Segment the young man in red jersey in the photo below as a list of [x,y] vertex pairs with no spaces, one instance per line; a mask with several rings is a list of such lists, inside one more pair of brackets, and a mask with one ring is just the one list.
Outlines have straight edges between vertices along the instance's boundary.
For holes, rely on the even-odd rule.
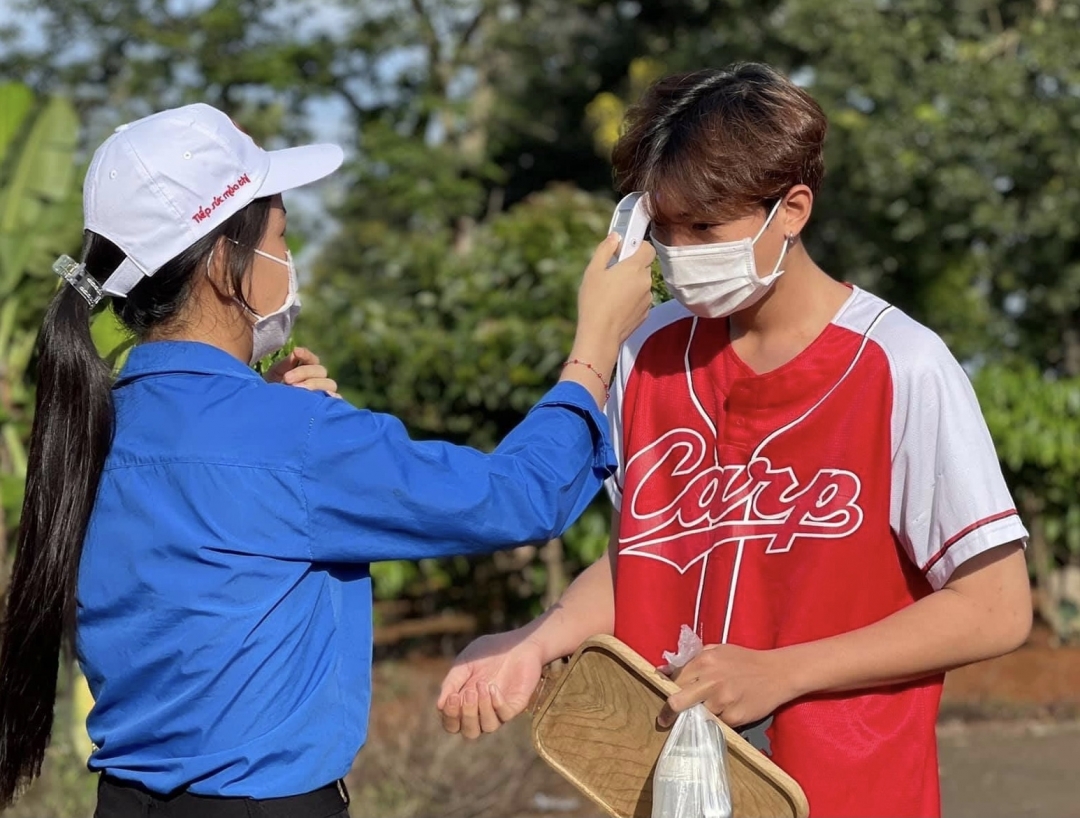
[[764,725],[764,750],[803,786],[814,816],[937,816],[940,811],[935,726],[944,671],[1013,650],[1026,640],[1032,610],[1023,547],[1027,535],[1006,486],[973,390],[962,368],[934,333],[866,291],[837,282],[815,265],[801,242],[823,174],[824,113],[808,94],[766,66],[744,65],[668,78],[657,83],[632,112],[613,158],[619,189],[648,191],[654,220],[652,238],[673,301],[658,307],[623,348],[608,410],[621,464],[609,487],[615,509],[609,555],[585,571],[548,613],[517,631],[480,638],[465,650],[446,679],[439,703],[447,729],[473,737],[493,730],[522,711],[545,663],[570,652],[594,633],[612,633],[654,663],[676,647],[681,625],[691,625],[709,647],[676,676],[683,691],[671,698],[664,720],[700,701],[733,726]]

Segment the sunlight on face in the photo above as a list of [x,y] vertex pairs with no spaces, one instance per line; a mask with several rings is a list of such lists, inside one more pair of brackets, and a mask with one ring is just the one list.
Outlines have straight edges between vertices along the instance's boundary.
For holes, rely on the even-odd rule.
[[280,308],[287,296],[289,284],[288,268],[285,263],[288,247],[285,239],[287,223],[287,215],[281,196],[273,197],[266,231],[258,248],[261,252],[280,260],[280,262],[256,254],[253,259],[251,273],[247,282],[247,297],[249,303],[257,314],[266,315]]

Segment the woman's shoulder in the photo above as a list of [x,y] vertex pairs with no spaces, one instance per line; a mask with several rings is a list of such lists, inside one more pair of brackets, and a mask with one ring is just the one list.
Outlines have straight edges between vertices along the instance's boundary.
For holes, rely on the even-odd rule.
[[299,470],[314,430],[322,425],[322,420],[343,401],[321,392],[254,379],[242,380],[212,376],[198,379],[199,383],[144,383],[118,393],[116,433],[107,469],[178,462],[199,462],[246,467]]
[[342,399],[330,396],[327,392],[314,391],[302,387],[273,383],[260,384],[246,397],[251,403],[240,411],[248,416],[252,425],[277,438],[293,438],[299,441],[306,441],[326,418],[342,411],[353,412],[357,411],[344,403]]

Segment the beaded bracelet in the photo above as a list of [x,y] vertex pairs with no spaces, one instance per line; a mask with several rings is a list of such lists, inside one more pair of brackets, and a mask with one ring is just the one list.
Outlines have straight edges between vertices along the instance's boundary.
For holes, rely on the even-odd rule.
[[563,363],[563,368],[572,365],[577,365],[584,366],[596,375],[600,379],[605,391],[605,400],[609,399],[610,395],[610,388],[607,380],[594,366],[587,362],[576,358],[572,358]]

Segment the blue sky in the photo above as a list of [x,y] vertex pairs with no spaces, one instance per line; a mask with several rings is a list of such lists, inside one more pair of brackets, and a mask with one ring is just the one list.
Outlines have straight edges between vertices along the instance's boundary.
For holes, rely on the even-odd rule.
[[34,24],[35,17],[40,19],[40,15],[31,10],[16,10],[12,0],[0,0],[0,26],[7,26],[18,21],[25,23],[28,36],[23,38],[24,43],[37,47],[43,46],[43,39],[40,35],[40,31]]

